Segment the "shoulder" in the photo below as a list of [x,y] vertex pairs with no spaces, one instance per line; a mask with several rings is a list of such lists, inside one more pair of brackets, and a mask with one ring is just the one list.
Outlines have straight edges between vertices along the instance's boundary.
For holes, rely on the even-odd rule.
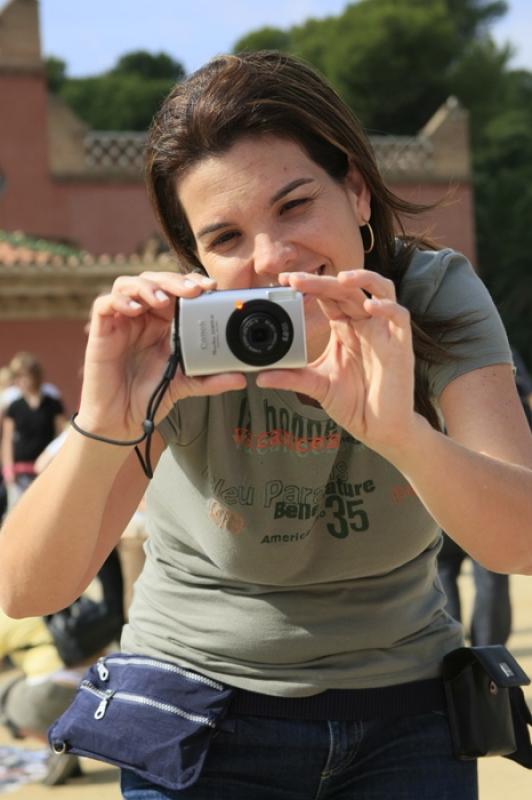
[[0,404],[2,408],[8,408],[15,400],[20,398],[21,392],[17,387],[13,386],[9,386],[1,392],[0,400]]
[[46,382],[42,386],[42,392],[54,398],[61,399],[61,393],[59,389],[53,384]]
[[490,299],[486,288],[468,260],[464,255],[450,248],[439,250],[414,250],[411,260],[401,282],[398,294],[399,302],[414,313],[425,314],[431,310],[443,314],[447,313],[454,315],[477,305],[481,307]]
[[24,400],[22,397],[18,397],[10,402],[6,409],[5,415],[12,418],[20,414],[25,409],[26,405]]
[[418,315],[420,323],[446,352],[446,358],[428,361],[426,365],[429,391],[433,397],[439,398],[445,387],[460,376],[484,367],[512,363],[510,349],[505,329],[497,309],[488,291],[468,260],[460,253],[449,248],[438,251],[415,251],[404,276],[398,301],[409,309],[413,315]]
[[50,410],[54,415],[61,414],[65,411],[61,400],[46,393],[43,393],[42,398],[42,404]]

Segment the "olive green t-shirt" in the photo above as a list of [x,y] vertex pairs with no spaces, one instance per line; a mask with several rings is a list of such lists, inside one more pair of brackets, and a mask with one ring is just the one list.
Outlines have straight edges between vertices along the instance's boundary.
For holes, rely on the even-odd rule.
[[[329,688],[361,688],[389,685],[438,676],[443,655],[462,643],[462,627],[448,616],[436,568],[441,532],[403,476],[389,462],[342,430],[322,409],[301,403],[294,393],[258,389],[250,375],[247,390],[180,402],[159,427],[167,445],[148,493],[149,533],[146,564],[138,583],[122,643],[123,649],[173,660],[230,684],[269,694],[308,695]],[[505,331],[489,295],[467,261],[454,251],[417,252],[402,282],[399,301],[413,312],[429,313],[434,317],[462,315],[469,323],[459,334],[468,341],[454,346],[452,363],[424,366],[435,402],[445,386],[460,374],[494,363],[512,363]]]

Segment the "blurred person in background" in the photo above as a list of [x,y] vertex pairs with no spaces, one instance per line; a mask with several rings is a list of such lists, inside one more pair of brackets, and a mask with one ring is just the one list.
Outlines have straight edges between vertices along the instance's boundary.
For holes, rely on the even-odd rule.
[[[15,739],[34,738],[47,743],[47,728],[67,707],[75,695],[83,668],[65,668],[47,626],[41,617],[30,617],[22,619],[12,619],[0,611],[0,658],[7,659],[12,668],[4,672],[0,681],[0,724],[4,725]],[[48,760],[46,773],[42,782],[48,785],[59,785],[74,777],[81,776],[81,771],[78,759],[73,756],[59,756],[51,755]]]
[[[141,573],[145,558],[144,547],[147,537],[147,533],[145,521],[145,499],[144,496],[126,527],[116,550],[110,554],[118,553],[119,565],[121,576],[119,581],[110,579],[104,585],[108,587],[107,591],[110,592],[111,607],[116,608],[119,604],[118,599],[121,595],[122,613],[127,620],[128,610],[132,600],[134,584]],[[43,451],[36,460],[34,466],[36,475],[41,473],[51,462],[63,446],[70,430],[70,426],[68,423],[63,430]]]
[[15,399],[11,400],[3,412],[2,427],[2,472],[7,491],[7,506],[9,511],[36,476],[34,464],[36,459],[45,448],[63,429],[65,425],[64,407],[60,399],[43,390],[43,368],[35,356],[26,352],[21,352],[14,357],[9,365],[15,388]]
[[[14,400],[19,399],[22,395],[22,390],[17,384],[14,376],[21,365],[27,361],[35,360],[35,356],[25,351],[19,351],[14,355],[9,364],[0,369],[0,409],[5,410]],[[60,389],[54,384],[44,380],[40,386],[42,394],[61,400],[62,396]]]
[[[51,630],[42,617],[29,617],[21,619],[11,619],[0,610],[0,656],[15,668],[0,681],[0,721],[16,739],[31,737],[47,742],[47,732],[50,725],[68,706],[74,697],[86,664],[105,651],[111,639],[117,639],[124,620],[122,571],[117,551],[113,550],[98,572],[97,579],[100,597],[97,601],[87,597],[78,598],[71,606],[81,623],[81,615],[85,614],[91,629],[89,636],[95,647],[72,665],[65,666]],[[71,779],[82,775],[79,759],[72,755],[51,753],[48,759],[46,772],[42,782],[49,786],[63,785]],[[67,426],[44,449],[35,460],[34,471],[37,476],[48,466],[64,443],[68,430]],[[75,636],[71,646],[76,647]]]
[[10,389],[13,385],[12,374],[9,365],[0,367],[0,524],[7,510],[7,490],[1,468],[2,467],[1,452],[2,424],[6,403],[4,398],[7,389]]
[[532,376],[527,368],[525,363],[519,352],[512,346],[512,356],[514,361],[516,386],[526,415],[530,426],[532,429]]

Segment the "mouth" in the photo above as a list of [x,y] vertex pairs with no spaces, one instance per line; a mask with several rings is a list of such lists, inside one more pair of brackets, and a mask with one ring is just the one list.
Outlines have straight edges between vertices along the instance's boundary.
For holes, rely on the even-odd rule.
[[310,271],[309,269],[309,274],[311,274],[321,276],[325,273],[326,266],[325,264],[321,264],[317,269]]
[[[308,274],[313,275],[321,276],[325,274],[326,266],[325,264],[321,264],[317,269],[310,271],[309,269]],[[316,298],[311,295],[304,294],[304,302],[306,305],[310,303],[315,301]]]

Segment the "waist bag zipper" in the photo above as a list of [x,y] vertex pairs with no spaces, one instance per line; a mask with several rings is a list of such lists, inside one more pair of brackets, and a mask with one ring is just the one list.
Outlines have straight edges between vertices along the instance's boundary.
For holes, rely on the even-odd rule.
[[115,700],[132,703],[153,708],[162,712],[176,715],[191,721],[211,727],[215,727],[214,723],[206,716],[191,714],[180,708],[171,704],[161,702],[142,695],[138,695],[126,692],[99,689],[87,680],[83,680],[80,685],[81,689],[89,692],[99,698],[100,702],[94,714],[94,718],[99,720],[104,717],[111,700]]
[[112,657],[103,656],[98,661],[96,666],[100,680],[104,682],[109,679],[109,670],[107,665],[142,667],[147,667],[161,670],[177,674],[186,678],[192,681],[199,682],[221,691],[225,688],[222,684],[205,676],[187,670],[176,665],[154,659],[128,657],[122,658],[118,656]]

